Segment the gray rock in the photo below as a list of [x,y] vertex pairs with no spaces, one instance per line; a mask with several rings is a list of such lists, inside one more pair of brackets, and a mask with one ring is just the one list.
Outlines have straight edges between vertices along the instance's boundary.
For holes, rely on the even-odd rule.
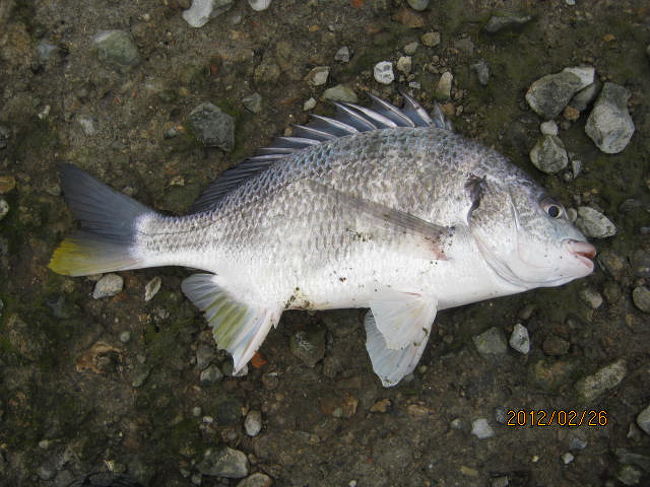
[[93,42],[99,58],[104,61],[122,66],[130,66],[139,63],[139,53],[131,35],[127,32],[120,30],[101,31],[94,37]]
[[489,83],[490,71],[489,64],[484,60],[482,59],[471,65],[471,68],[477,75],[478,80],[481,85],[485,86]]
[[547,75],[533,82],[526,94],[526,100],[531,108],[539,115],[547,120],[557,117],[564,109],[573,96],[580,90],[593,83],[595,72],[593,67],[575,67],[571,68],[566,68],[562,71],[558,73]]
[[583,433],[577,431],[570,436],[569,443],[569,449],[573,451],[579,451],[583,450],[587,447],[588,443],[585,438]]
[[247,435],[251,437],[255,437],[261,432],[262,428],[262,415],[260,411],[256,410],[251,410],[246,416],[244,423],[244,427]]
[[494,431],[485,418],[478,418],[472,422],[471,434],[475,435],[479,439],[486,439],[494,436]]
[[401,56],[398,60],[396,64],[396,66],[397,70],[405,74],[409,74],[411,72],[412,68],[412,58],[409,56]]
[[650,436],[650,405],[643,410],[637,415],[636,421],[639,427],[646,433]]
[[206,385],[212,385],[217,383],[221,381],[223,377],[223,374],[220,369],[215,365],[213,364],[206,367],[200,374],[200,380],[201,384]]
[[0,221],[4,219],[9,212],[10,207],[8,203],[4,198],[0,198]]
[[637,453],[631,451],[624,448],[617,448],[615,452],[617,459],[620,463],[625,464],[635,465],[650,473],[650,456]]
[[419,45],[418,41],[414,41],[404,46],[403,50],[406,55],[411,56],[415,54]]
[[96,135],[97,131],[96,125],[97,121],[95,117],[83,115],[80,115],[77,120],[83,131],[86,136],[91,136]]
[[595,80],[594,82],[581,90],[572,98],[569,105],[580,111],[584,111],[595,99],[601,89],[602,85],[599,80]]
[[93,292],[93,299],[99,299],[114,296],[123,290],[123,278],[117,274],[111,273],[102,276],[96,283]]
[[566,465],[572,463],[575,458],[573,454],[570,452],[566,452],[561,456],[562,462]]
[[408,1],[408,5],[413,9],[417,11],[423,11],[428,7],[430,0],[406,0]]
[[151,301],[159,291],[161,287],[162,281],[159,276],[156,276],[149,281],[145,286],[145,291],[144,298],[145,302]]
[[49,61],[59,50],[58,46],[54,45],[43,39],[39,43],[36,48],[36,51],[40,61],[45,62]]
[[271,487],[273,482],[271,478],[263,473],[255,473],[244,479],[237,484],[237,487]]
[[628,465],[622,465],[617,472],[616,477],[623,485],[630,486],[639,485],[641,481],[642,477],[642,472],[634,466]]
[[490,486],[493,487],[508,487],[509,485],[509,480],[508,476],[500,476],[498,477],[492,478],[491,481]]
[[552,135],[543,135],[531,150],[529,155],[532,163],[541,171],[547,174],[554,174],[565,168],[568,164],[568,155],[563,143],[559,137]]
[[247,96],[242,99],[242,103],[246,109],[255,114],[259,113],[262,109],[262,96],[258,93],[254,93]]
[[394,81],[395,77],[393,70],[393,66],[392,62],[387,61],[383,61],[378,63],[374,66],[373,73],[374,77],[376,81],[382,84],[389,85]]
[[305,78],[305,82],[306,81],[313,86],[320,86],[326,84],[329,75],[330,69],[328,66],[319,66],[314,68],[309,72]]
[[191,7],[183,12],[182,17],[189,25],[195,28],[199,28],[203,26],[212,18],[232,8],[233,0],[193,0]]
[[621,86],[613,83],[605,83],[586,122],[585,131],[600,150],[609,154],[614,154],[623,151],[628,144],[635,130],[634,124],[628,111],[627,104],[630,94],[628,90]]
[[440,100],[449,100],[451,97],[451,92],[453,80],[453,76],[451,72],[445,71],[441,76],[434,90],[434,97]]
[[262,11],[268,8],[273,0],[248,0],[248,2],[252,9],[256,11]]
[[542,122],[540,125],[540,132],[544,135],[548,135],[557,136],[559,132],[557,124],[554,120],[547,120],[549,121]]
[[307,331],[299,331],[292,336],[290,342],[290,349],[291,353],[302,361],[308,367],[312,368],[324,357],[325,349],[325,330],[314,326]]
[[316,106],[317,102],[316,101],[313,97],[311,97],[303,103],[303,111],[308,111],[312,109]]
[[575,386],[578,393],[583,399],[587,403],[591,402],[599,396],[617,386],[623,379],[627,372],[626,363],[624,359],[620,359],[600,369],[594,374],[583,378],[578,381]]
[[148,378],[151,372],[151,367],[145,364],[137,364],[133,371],[131,384],[133,388],[138,388],[142,387]]
[[8,146],[8,142],[10,137],[10,131],[7,127],[0,125],[0,149],[4,149]]
[[503,354],[507,352],[507,345],[506,340],[501,329],[496,327],[492,327],[479,335],[473,337],[473,341],[479,353],[483,355]]
[[204,454],[203,458],[198,464],[198,469],[201,474],[206,475],[237,479],[246,477],[248,475],[249,467],[248,459],[243,452],[228,447],[218,450],[208,449]]
[[334,60],[340,62],[345,63],[349,62],[351,57],[351,53],[349,47],[347,46],[341,46],[343,47],[339,48],[334,57]]
[[496,14],[491,16],[484,28],[486,32],[493,34],[505,29],[511,30],[520,28],[532,20],[532,16],[528,15],[522,15],[514,13],[505,13],[501,14]]
[[441,33],[434,31],[432,32],[428,32],[422,35],[420,39],[423,45],[427,47],[434,47],[440,44],[441,40]]
[[216,357],[216,352],[215,347],[211,344],[200,344],[196,352],[196,365],[199,370],[204,370]]
[[343,84],[340,84],[326,90],[323,94],[323,99],[330,101],[337,101],[354,103],[358,103],[358,98],[354,90]]
[[645,286],[638,286],[633,290],[632,294],[632,298],[634,303],[637,308],[646,313],[650,313],[650,289]]
[[603,297],[599,292],[592,288],[584,288],[578,293],[583,302],[593,309],[597,309],[602,305],[603,301]]
[[506,424],[508,421],[508,411],[507,407],[499,406],[494,409],[494,417],[496,422],[500,424]]
[[216,106],[211,103],[202,103],[195,108],[189,115],[189,121],[193,131],[205,147],[217,147],[227,151],[231,151],[234,145],[234,121],[231,116],[223,112]]
[[127,343],[131,340],[131,332],[127,330],[125,330],[119,334],[119,339],[121,342],[126,344]]
[[526,327],[519,323],[514,326],[512,333],[510,337],[509,342],[510,347],[519,352],[523,354],[528,354],[530,350],[530,340],[528,331]]
[[590,207],[583,207],[578,207],[578,217],[576,221],[577,226],[587,237],[594,238],[605,238],[610,237],[616,234],[616,227],[607,217],[595,209]]

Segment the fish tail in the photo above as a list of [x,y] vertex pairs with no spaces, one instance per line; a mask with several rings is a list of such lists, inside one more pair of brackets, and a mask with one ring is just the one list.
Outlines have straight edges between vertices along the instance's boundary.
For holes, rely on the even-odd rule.
[[136,240],[138,224],[144,217],[157,215],[154,211],[125,195],[115,191],[72,164],[63,164],[60,169],[61,185],[64,196],[73,214],[78,221],[80,229],[64,240],[54,252],[47,267],[60,274],[74,276],[88,275],[143,267],[147,266],[137,251]]

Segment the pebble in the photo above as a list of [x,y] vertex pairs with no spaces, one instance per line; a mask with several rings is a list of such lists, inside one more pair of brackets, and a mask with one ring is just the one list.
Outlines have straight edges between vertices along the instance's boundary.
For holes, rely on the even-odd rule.
[[494,431],[485,418],[478,418],[472,422],[472,426],[471,433],[480,439],[486,439],[494,436]]
[[589,104],[593,102],[600,90],[602,85],[598,80],[586,87],[581,90],[572,98],[569,105],[580,111],[584,111],[588,106]]
[[409,74],[411,72],[412,68],[412,58],[409,56],[401,56],[398,60],[396,64],[396,66],[397,70],[405,74]]
[[373,71],[374,77],[376,81],[382,84],[389,85],[394,81],[395,77],[393,70],[393,66],[392,62],[387,61],[383,61],[376,64]]
[[404,46],[403,50],[405,54],[411,56],[415,54],[419,45],[418,41],[414,41]]
[[252,113],[258,114],[257,113],[261,112],[262,108],[262,96],[256,92],[242,98],[242,103],[246,109]]
[[311,97],[303,103],[303,111],[308,111],[314,108],[315,107],[317,102],[316,101],[313,97]]
[[562,338],[556,335],[551,335],[546,338],[542,344],[542,349],[545,354],[551,356],[559,356],[564,355],[568,352],[570,347],[570,343]]
[[102,276],[96,283],[93,292],[93,299],[99,299],[114,296],[123,290],[123,278],[117,274],[111,273]]
[[650,435],[650,405],[643,410],[637,415],[636,421],[638,425],[646,434]]
[[532,16],[528,15],[519,15],[515,13],[502,13],[504,14],[492,15],[484,27],[484,30],[489,33],[493,34],[505,29],[510,29],[508,30],[519,28],[526,24],[532,20]]
[[342,46],[342,47],[338,49],[334,57],[334,60],[342,63],[346,63],[350,61],[351,56],[351,52],[348,46]]
[[620,359],[598,370],[593,375],[587,376],[579,380],[575,386],[577,391],[586,402],[591,402],[599,396],[609,390],[617,386],[623,379],[627,372],[626,364],[625,360]]
[[489,81],[490,74],[490,70],[489,65],[486,61],[481,59],[475,63],[470,66],[472,70],[476,73],[479,83],[483,86],[487,86]]
[[573,451],[579,451],[583,450],[587,447],[588,443],[585,438],[583,433],[578,430],[570,437],[569,442],[569,449]]
[[633,290],[632,294],[632,298],[635,305],[638,309],[646,313],[650,313],[650,289],[645,286],[638,286]]
[[249,470],[249,463],[247,457],[243,452],[227,447],[219,450],[207,449],[203,458],[198,464],[198,469],[201,474],[236,479],[247,477]]
[[247,435],[251,437],[255,437],[261,432],[262,428],[262,415],[260,411],[256,410],[251,410],[246,416],[244,423],[244,427]]
[[494,418],[497,423],[505,425],[508,421],[508,411],[507,407],[499,406],[494,409]]
[[473,341],[479,353],[483,355],[503,354],[507,352],[507,344],[505,338],[501,329],[496,327],[492,327],[482,333],[473,337]]
[[248,0],[248,2],[252,9],[256,11],[262,11],[267,9],[270,5],[272,1],[273,0]]
[[328,66],[319,66],[314,68],[309,72],[305,78],[305,82],[306,81],[313,86],[320,86],[326,84],[329,75],[330,69]]
[[408,28],[415,29],[424,27],[426,24],[424,19],[421,15],[414,11],[407,8],[403,8],[393,15],[393,19],[397,22],[407,27]]
[[622,152],[628,144],[635,130],[635,126],[627,108],[627,104],[630,94],[628,90],[621,86],[613,83],[605,83],[586,122],[585,131],[592,140],[601,151],[610,154]]
[[408,5],[413,9],[417,11],[423,11],[428,7],[430,0],[406,0],[408,1]]
[[440,44],[441,40],[441,33],[436,31],[431,31],[433,32],[428,32],[424,34],[420,37],[420,40],[424,46],[429,47],[434,47]]
[[217,147],[222,149],[227,152],[231,151],[234,145],[234,121],[232,117],[220,110],[217,106],[208,102],[199,105],[193,109],[189,116],[189,121],[192,129],[201,143],[207,147]]
[[299,331],[292,336],[290,340],[290,349],[291,353],[302,361],[308,367],[312,368],[324,357],[325,349],[325,330],[320,328],[311,328],[307,331]]
[[202,27],[212,18],[228,10],[232,6],[233,2],[232,0],[192,0],[192,4],[190,8],[182,12],[182,17],[191,27],[198,28]]
[[216,357],[216,352],[215,347],[211,344],[200,344],[197,349],[196,354],[196,365],[199,370],[205,369]]
[[148,281],[145,287],[145,291],[144,298],[145,302],[151,301],[159,291],[161,287],[162,282],[161,277],[157,276]]
[[559,132],[557,123],[553,120],[547,120],[549,121],[542,122],[540,125],[540,132],[544,135],[550,135],[557,136]]
[[435,88],[434,93],[434,97],[440,100],[449,100],[451,97],[451,91],[453,79],[452,73],[446,70],[441,76]]
[[508,487],[509,485],[509,480],[508,476],[500,476],[492,479],[490,485],[492,487]]
[[223,377],[223,373],[221,371],[218,366],[213,364],[206,367],[200,374],[200,383],[203,385],[212,385],[217,383],[221,381]]
[[125,331],[124,331],[119,334],[119,338],[120,342],[124,343],[128,343],[130,341],[131,337],[131,332],[127,330]]
[[77,121],[81,127],[83,131],[86,136],[91,136],[96,135],[97,129],[95,125],[97,121],[94,117],[82,115],[77,118]]
[[8,142],[10,137],[10,130],[6,127],[2,125],[0,125],[0,149],[4,149],[8,146]]
[[530,350],[530,340],[528,331],[526,327],[519,323],[514,325],[513,331],[510,337],[509,342],[510,347],[519,352],[523,354],[528,354]]
[[10,207],[8,203],[4,198],[0,198],[0,221],[4,219],[9,212]]
[[619,481],[623,484],[629,486],[639,485],[642,478],[642,472],[634,466],[630,465],[622,465],[618,471],[616,476]]
[[578,293],[583,302],[593,309],[597,309],[601,306],[603,302],[603,298],[601,294],[597,291],[592,288],[584,288]]
[[262,473],[255,473],[240,481],[237,485],[237,487],[271,487],[273,482],[270,477]]
[[566,465],[570,464],[575,459],[574,455],[570,452],[565,452],[561,457],[562,462]]
[[604,215],[594,208],[583,206],[578,208],[578,217],[576,221],[577,227],[583,232],[585,236],[592,238],[605,238],[613,236],[616,234],[616,226]]
[[354,90],[343,84],[340,84],[326,90],[323,94],[323,99],[330,101],[336,101],[354,103],[358,103],[358,98]]
[[595,70],[593,67],[569,67],[560,72],[544,76],[532,83],[527,92],[525,98],[531,108],[539,115],[548,120],[555,118],[561,113],[574,95],[581,90],[594,82]]
[[36,51],[38,56],[41,61],[45,62],[51,59],[53,55],[57,53],[59,50],[58,46],[52,44],[45,40],[41,40],[37,46]]
[[139,55],[138,50],[131,36],[128,32],[120,30],[109,30],[98,33],[93,39],[93,43],[100,59],[108,62],[123,66],[130,66],[139,63]]
[[561,139],[554,135],[543,135],[531,150],[529,155],[532,163],[541,171],[547,174],[554,174],[565,168],[568,164],[568,154]]

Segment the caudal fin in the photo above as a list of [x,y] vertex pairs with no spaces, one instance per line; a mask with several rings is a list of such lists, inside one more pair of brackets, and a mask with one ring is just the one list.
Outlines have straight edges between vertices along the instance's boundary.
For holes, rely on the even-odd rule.
[[73,276],[80,276],[143,267],[141,259],[134,250],[138,219],[146,215],[155,215],[153,211],[129,197],[115,191],[72,164],[63,164],[60,171],[61,183],[64,196],[73,214],[78,221],[80,229],[64,240],[55,251],[49,263],[49,268],[58,273]]

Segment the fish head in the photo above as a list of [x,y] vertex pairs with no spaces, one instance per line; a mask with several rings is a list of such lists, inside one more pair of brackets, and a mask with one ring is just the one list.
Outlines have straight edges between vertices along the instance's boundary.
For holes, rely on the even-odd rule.
[[[540,187],[528,179],[515,178],[505,181],[483,179],[472,185],[474,201],[468,215],[468,224],[479,249],[488,263],[496,273],[514,285],[528,289],[539,287],[557,286],[588,275],[593,271],[596,249],[571,222],[563,205],[549,195]],[[480,190],[475,189],[475,184],[481,184]]]

